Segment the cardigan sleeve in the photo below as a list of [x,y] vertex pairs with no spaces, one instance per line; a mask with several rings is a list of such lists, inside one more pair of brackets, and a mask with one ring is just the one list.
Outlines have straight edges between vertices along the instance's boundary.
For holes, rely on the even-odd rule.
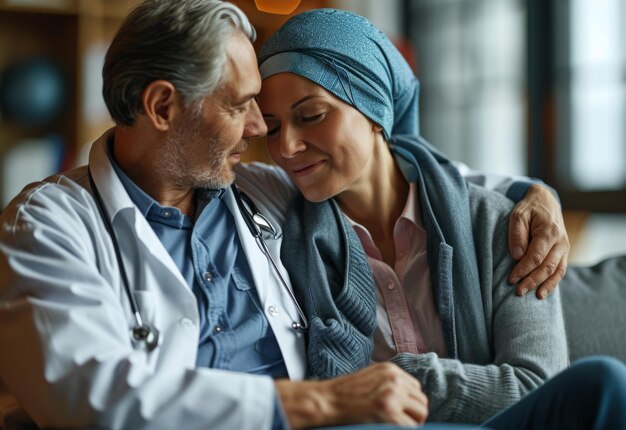
[[557,191],[540,180],[535,178],[520,176],[511,176],[487,173],[473,170],[463,163],[458,161],[453,160],[452,163],[458,169],[461,174],[468,182],[497,192],[507,197],[511,200],[516,203],[524,199],[526,193],[531,186],[535,184],[541,185],[551,191],[557,200],[560,200]]
[[470,186],[470,196],[474,235],[480,274],[481,290],[490,349],[493,353],[491,364],[474,364],[463,362],[463,356],[458,359],[440,358],[433,352],[419,355],[400,354],[392,360],[420,380],[430,402],[430,420],[452,422],[479,423],[519,400],[526,394],[568,365],[566,341],[559,289],[555,290],[547,299],[539,301],[532,295],[517,297],[507,279],[514,262],[508,254],[506,244],[508,215],[512,204],[500,195],[474,186]]

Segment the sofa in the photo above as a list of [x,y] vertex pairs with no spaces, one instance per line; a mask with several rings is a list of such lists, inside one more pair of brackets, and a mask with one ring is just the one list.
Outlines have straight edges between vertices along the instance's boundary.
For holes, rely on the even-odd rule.
[[626,255],[607,259],[593,266],[587,267],[570,267],[560,285],[570,360],[573,362],[583,357],[600,354],[614,356],[626,362]]

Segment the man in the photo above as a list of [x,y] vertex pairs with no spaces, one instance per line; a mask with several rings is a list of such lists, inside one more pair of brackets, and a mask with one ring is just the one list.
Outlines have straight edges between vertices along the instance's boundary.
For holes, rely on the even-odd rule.
[[[252,137],[265,135],[266,129],[255,100],[261,84],[252,46],[254,31],[243,14],[231,4],[212,0],[146,0],[128,16],[108,50],[104,68],[104,97],[116,126],[93,144],[88,165],[29,186],[4,210],[0,218],[0,375],[4,385],[0,399],[0,422],[5,429],[34,422],[39,427],[159,428],[300,428],[360,422],[390,422],[410,425],[425,422],[429,405],[416,380],[390,364],[378,364],[349,376],[323,381],[305,381],[304,342],[297,308],[277,274],[286,275],[282,264],[274,271],[250,233],[232,189],[233,168]],[[267,241],[272,254],[278,256],[279,240]]]

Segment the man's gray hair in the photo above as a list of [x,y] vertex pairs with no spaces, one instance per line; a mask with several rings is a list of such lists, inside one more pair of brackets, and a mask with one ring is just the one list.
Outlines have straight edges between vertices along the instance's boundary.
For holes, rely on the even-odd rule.
[[121,125],[133,125],[137,112],[142,112],[141,96],[144,90],[151,82],[162,79],[171,82],[182,97],[186,107],[194,106],[216,89],[224,77],[226,60],[226,44],[233,31],[240,31],[252,41],[256,38],[255,30],[243,12],[233,4],[218,0],[143,0],[126,18],[118,30],[106,54],[103,70],[103,97],[114,122]]

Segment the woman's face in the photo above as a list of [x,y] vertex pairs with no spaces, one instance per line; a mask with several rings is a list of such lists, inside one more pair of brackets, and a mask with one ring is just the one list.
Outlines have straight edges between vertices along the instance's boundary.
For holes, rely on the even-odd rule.
[[264,80],[259,98],[259,104],[268,128],[267,143],[269,154],[276,163],[286,171],[306,198],[311,201],[322,201],[347,191],[355,192],[366,191],[373,174],[376,140],[382,140],[379,128],[357,110],[336,97],[322,87],[303,77],[290,73],[279,73]]

